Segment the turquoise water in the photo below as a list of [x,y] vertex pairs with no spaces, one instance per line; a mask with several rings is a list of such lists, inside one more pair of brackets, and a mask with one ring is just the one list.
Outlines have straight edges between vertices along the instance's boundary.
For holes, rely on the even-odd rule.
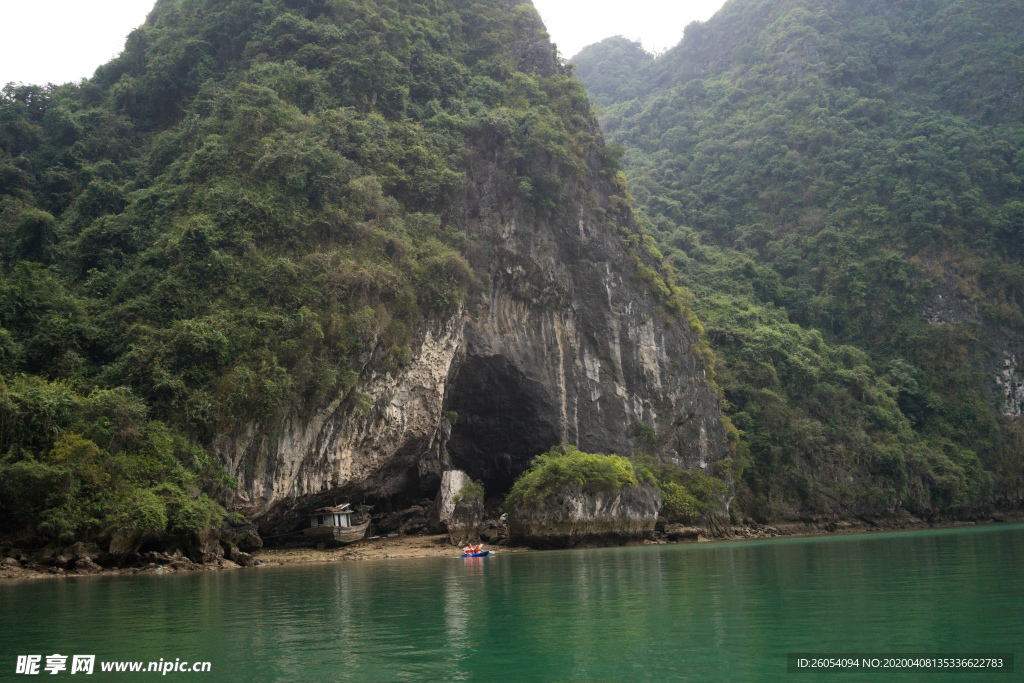
[[[788,652],[1005,652],[1024,653],[1024,525],[878,535],[496,555],[488,558],[358,562],[201,573],[49,580],[0,585],[0,680],[33,680],[14,674],[17,654],[95,654],[100,660],[198,660],[211,662],[211,673],[168,673],[166,678],[229,681],[370,681],[523,680],[656,681],[911,680],[1024,680],[1024,659],[1013,674],[789,674],[786,669]],[[104,673],[97,671],[85,680],[151,680],[159,674]]]

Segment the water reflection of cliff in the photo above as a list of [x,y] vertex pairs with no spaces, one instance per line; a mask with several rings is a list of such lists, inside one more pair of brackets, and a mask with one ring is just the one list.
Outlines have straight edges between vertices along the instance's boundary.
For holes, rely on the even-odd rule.
[[0,621],[0,640],[10,652],[96,653],[99,659],[156,659],[169,656],[211,661],[219,680],[280,682],[436,680],[686,680],[697,681],[786,680],[785,653],[817,650],[838,652],[1021,651],[1020,625],[1024,616],[1024,527],[868,536],[500,555],[478,560],[446,559],[289,567],[123,579],[104,578],[0,586],[5,618]]

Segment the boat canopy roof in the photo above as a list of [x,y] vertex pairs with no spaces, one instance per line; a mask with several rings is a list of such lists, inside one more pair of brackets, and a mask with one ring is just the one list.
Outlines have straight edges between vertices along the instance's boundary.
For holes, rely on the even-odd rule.
[[351,513],[350,504],[345,504],[340,506],[330,507],[326,507],[315,510],[312,514],[326,514],[347,513]]

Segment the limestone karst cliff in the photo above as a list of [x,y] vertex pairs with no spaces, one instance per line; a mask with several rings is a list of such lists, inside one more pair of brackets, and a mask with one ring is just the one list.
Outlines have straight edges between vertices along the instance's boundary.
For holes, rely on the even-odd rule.
[[991,504],[1014,508],[1024,500],[1024,423],[1020,416],[1024,321],[1024,217],[1020,181],[1024,164],[1024,16],[1013,3],[940,0],[925,5],[872,0],[739,0],[726,3],[709,21],[689,23],[679,44],[656,57],[621,36],[588,46],[572,58],[592,97],[602,103],[601,125],[609,143],[623,145],[626,176],[651,236],[697,297],[694,309],[705,325],[709,342],[725,368],[719,377],[727,414],[740,430],[750,463],[736,487],[736,507],[761,521],[904,511],[917,515],[973,515]]
[[587,451],[632,454],[629,425],[643,421],[657,428],[660,450],[681,467],[707,469],[730,454],[716,395],[699,350],[699,340],[683,315],[670,315],[640,277],[617,228],[600,218],[611,191],[601,179],[597,147],[592,148],[583,180],[564,179],[562,204],[548,215],[537,215],[509,188],[501,157],[509,152],[499,147],[492,152],[474,154],[467,167],[463,201],[470,207],[463,229],[484,247],[468,257],[486,286],[477,298],[442,316],[430,317],[418,328],[410,362],[389,371],[369,363],[354,388],[369,397],[369,409],[355,410],[340,396],[313,414],[292,413],[282,420],[281,429],[268,432],[252,422],[215,442],[216,451],[240,483],[233,506],[269,528],[287,528],[307,507],[339,497],[383,499],[434,493],[445,468],[452,465],[483,481],[495,494],[507,489],[534,456],[559,443],[572,443]]
[[[249,516],[265,532],[292,532],[307,509],[346,499],[384,506],[434,494],[444,468],[460,467],[498,496],[532,457],[565,440],[595,451],[632,452],[631,424],[657,429],[659,452],[687,467],[708,467],[730,452],[688,298],[635,222],[617,151],[605,147],[583,86],[560,60],[531,2],[516,0],[409,2],[402,0],[161,0],[115,58],[80,85],[6,87],[0,98],[0,447],[13,458],[0,464],[0,533],[35,545],[59,538],[154,538],[215,528],[231,511]],[[72,483],[56,498],[47,493],[62,476]]]

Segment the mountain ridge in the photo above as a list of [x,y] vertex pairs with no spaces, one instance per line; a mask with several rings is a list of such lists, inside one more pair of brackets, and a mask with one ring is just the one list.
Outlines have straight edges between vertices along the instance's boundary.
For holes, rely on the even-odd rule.
[[[934,509],[977,509],[992,502],[1019,505],[1024,464],[1018,412],[1022,322],[1020,177],[1024,140],[1021,83],[1024,76],[1024,26],[1012,3],[920,2],[897,5],[826,0],[777,3],[731,0],[709,22],[690,24],[681,43],[631,75],[610,64],[618,54],[640,48],[614,38],[587,48],[574,61],[597,102],[606,101],[600,119],[608,140],[624,147],[623,161],[644,227],[696,297],[694,306],[722,363],[718,372],[728,410],[752,454],[741,505],[762,519],[905,508],[922,515]],[[994,472],[992,494],[984,471]]]
[[664,273],[655,249],[639,238],[617,160],[608,155],[582,85],[559,61],[532,3],[511,1],[161,0],[118,56],[81,85],[6,87],[0,100],[0,421],[0,533],[21,543],[91,539],[135,552],[148,543],[198,543],[204,558],[210,553],[204,530],[243,513],[274,534],[295,531],[307,511],[341,497],[389,505],[415,502],[434,492],[442,470],[458,463],[499,495],[535,455],[566,439],[592,451],[629,453],[639,448],[630,424],[653,430],[678,463],[732,477],[732,443],[683,294]]

